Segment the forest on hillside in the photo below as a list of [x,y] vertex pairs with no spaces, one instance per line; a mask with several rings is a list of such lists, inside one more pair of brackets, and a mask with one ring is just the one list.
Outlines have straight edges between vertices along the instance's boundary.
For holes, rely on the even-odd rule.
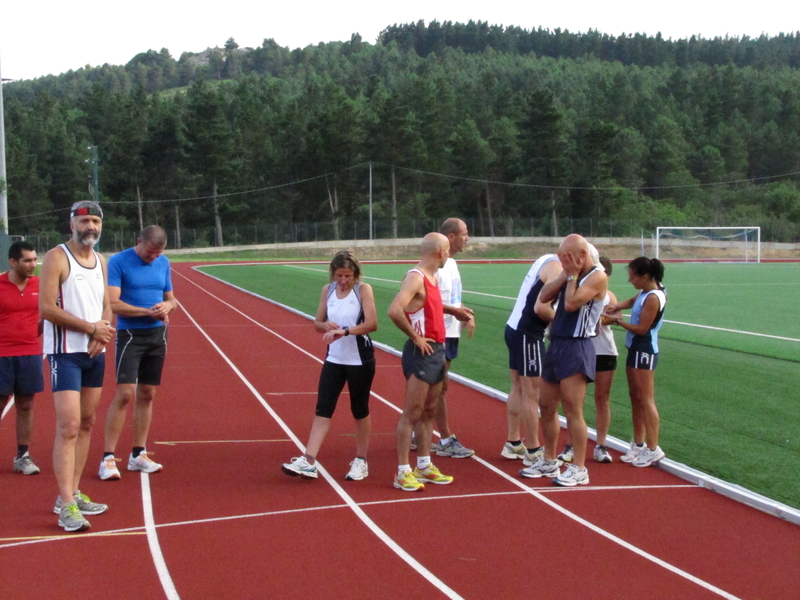
[[639,35],[618,36],[489,26],[485,23],[420,23],[388,26],[373,45],[358,37],[289,51],[268,38],[259,48],[240,48],[231,37],[223,47],[174,59],[167,50],[142,52],[124,66],[106,65],[4,85],[10,234],[64,233],[68,205],[91,194],[92,146],[97,147],[100,199],[107,212],[106,226],[123,231],[156,221],[169,229],[214,228],[204,244],[229,243],[231,228],[324,226],[326,238],[352,237],[349,223],[367,223],[370,197],[381,237],[408,235],[406,223],[457,215],[471,220],[474,235],[500,235],[537,232],[548,234],[567,229],[603,233],[603,224],[626,224],[631,233],[662,226],[761,225],[766,241],[800,242],[800,32],[776,37],[673,40]]

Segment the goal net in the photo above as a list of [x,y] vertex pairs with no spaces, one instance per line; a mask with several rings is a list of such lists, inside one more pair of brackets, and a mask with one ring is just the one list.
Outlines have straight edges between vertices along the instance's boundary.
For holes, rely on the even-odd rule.
[[655,257],[661,260],[680,260],[704,262],[761,262],[761,244],[760,227],[657,227],[655,243]]

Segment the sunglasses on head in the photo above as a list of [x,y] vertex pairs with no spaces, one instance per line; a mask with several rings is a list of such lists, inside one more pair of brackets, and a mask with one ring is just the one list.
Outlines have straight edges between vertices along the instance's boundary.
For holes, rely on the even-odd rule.
[[94,216],[98,216],[102,218],[102,211],[96,208],[92,207],[81,207],[71,211],[71,218],[78,216],[84,216],[89,215]]

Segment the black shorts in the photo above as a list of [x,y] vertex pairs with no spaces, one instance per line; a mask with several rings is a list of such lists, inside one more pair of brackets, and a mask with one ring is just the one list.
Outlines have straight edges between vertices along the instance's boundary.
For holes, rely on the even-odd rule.
[[658,353],[650,353],[628,349],[628,353],[626,362],[626,366],[636,369],[649,370],[655,370],[658,362]]
[[617,364],[617,355],[597,355],[596,360],[596,372],[600,372],[615,371]]
[[447,361],[451,361],[457,358],[458,354],[459,338],[451,337],[447,337],[445,340],[445,353]]
[[420,380],[431,385],[437,384],[443,381],[445,376],[445,345],[440,343],[428,342],[434,350],[433,354],[427,355],[423,355],[417,346],[409,339],[404,346],[402,356],[402,365],[404,376],[408,379],[413,375]]
[[544,359],[542,374],[543,379],[549,383],[554,384],[558,383],[562,380],[582,372],[590,383],[594,381],[596,373],[596,356],[593,341],[587,338],[552,338]]
[[542,338],[522,333],[506,324],[505,335],[505,340],[509,353],[509,369],[517,371],[520,376],[533,377],[540,377],[542,373],[542,358],[545,352],[545,346]]
[[373,360],[363,365],[344,365],[324,361],[320,376],[316,409],[316,416],[331,418],[335,410],[340,395],[346,382],[349,390],[352,416],[358,421],[370,415],[368,405],[371,387],[375,372],[375,361]]
[[32,355],[0,357],[0,396],[21,395],[30,395],[42,392],[44,388],[43,361],[41,354]]
[[116,341],[116,384],[127,384],[160,385],[161,377],[167,349],[167,330],[165,326],[151,328],[118,330]]

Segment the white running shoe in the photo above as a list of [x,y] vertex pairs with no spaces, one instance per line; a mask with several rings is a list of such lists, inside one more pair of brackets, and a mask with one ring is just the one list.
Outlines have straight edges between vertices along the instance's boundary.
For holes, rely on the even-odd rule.
[[634,467],[647,467],[655,464],[666,456],[659,446],[652,450],[645,446],[645,448],[640,450],[638,457],[632,463]]
[[298,475],[309,478],[318,478],[316,463],[314,465],[310,464],[304,456],[291,458],[290,463],[283,463],[282,468],[283,472],[292,476],[298,476]]
[[587,485],[589,482],[588,469],[584,468],[580,468],[573,464],[570,464],[565,471],[553,480],[554,484],[565,487],[573,487],[579,485]]
[[645,443],[640,446],[636,444],[632,439],[630,445],[629,451],[625,454],[620,457],[620,461],[627,463],[631,463],[635,461],[638,457],[641,452],[646,447]]
[[506,442],[501,452],[501,456],[508,459],[517,459],[524,460],[526,451],[527,451],[525,445],[520,442],[517,446],[512,445],[510,442]]
[[116,464],[122,460],[113,456],[109,456],[104,458],[99,467],[98,475],[101,480],[119,480],[121,476]]
[[525,455],[523,459],[523,464],[528,467],[533,466],[535,463],[544,458],[544,446],[540,446],[540,447],[532,451],[526,449]]
[[350,469],[345,478],[347,480],[359,481],[367,477],[369,475],[367,462],[363,459],[359,458],[355,458],[350,464]]
[[40,473],[40,468],[35,463],[27,451],[20,458],[14,458],[13,465],[13,469],[25,475],[32,475]]
[[572,445],[567,444],[564,449],[557,457],[560,460],[564,462],[572,462],[574,457],[574,451]]
[[561,462],[558,460],[549,461],[543,458],[542,458],[533,465],[519,471],[520,475],[524,477],[531,478],[549,477],[553,478],[559,476]]
[[163,467],[149,458],[152,453],[143,451],[136,457],[131,454],[128,461],[127,470],[132,471],[140,471],[146,473],[153,473],[161,471]]
[[603,463],[609,463],[613,462],[613,459],[605,445],[596,445],[593,452],[593,457],[595,461]]

